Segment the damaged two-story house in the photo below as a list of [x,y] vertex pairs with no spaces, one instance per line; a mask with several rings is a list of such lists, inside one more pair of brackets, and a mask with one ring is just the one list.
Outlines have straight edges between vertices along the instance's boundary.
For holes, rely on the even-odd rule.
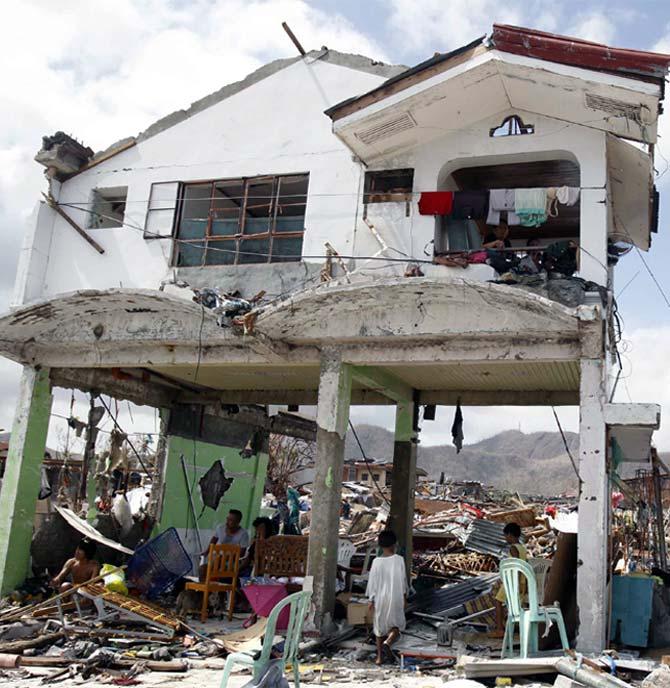
[[[192,553],[198,547],[173,515],[188,509],[183,464],[196,462],[203,470],[220,456],[239,482],[246,517],[258,508],[264,468],[262,436],[249,465],[239,455],[255,430],[310,434],[290,415],[267,417],[267,405],[317,405],[315,474],[308,571],[313,577],[317,621],[326,619],[334,604],[337,538],[345,436],[351,404],[393,404],[397,408],[390,520],[408,557],[411,551],[418,408],[427,405],[577,405],[580,409],[580,482],[577,591],[580,650],[601,650],[606,643],[611,457],[614,445],[626,461],[649,462],[651,433],[660,425],[658,405],[613,403],[610,397],[617,342],[613,293],[617,256],[631,246],[648,251],[656,228],[657,199],[653,185],[653,154],[670,56],[620,49],[497,24],[489,36],[405,70],[325,49],[273,63],[97,155],[67,136],[48,137],[36,159],[47,168],[49,192],[33,214],[21,255],[13,310],[0,319],[0,352],[25,366],[0,505],[0,583],[4,592],[21,580],[28,568],[31,531],[26,515],[34,510],[53,387],[71,387],[157,407],[166,411],[168,452],[163,471],[165,497],[158,526],[178,525]],[[240,319],[233,318],[234,302],[193,298],[193,290],[216,289],[250,302]],[[542,252],[542,270],[529,265]]]

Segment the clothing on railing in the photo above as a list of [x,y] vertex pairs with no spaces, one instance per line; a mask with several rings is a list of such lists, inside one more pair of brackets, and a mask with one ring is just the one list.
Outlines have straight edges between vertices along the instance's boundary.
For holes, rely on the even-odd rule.
[[520,218],[515,212],[515,196],[514,189],[491,189],[489,196],[489,210],[486,222],[490,225],[496,225],[500,223],[500,213],[504,210],[507,214],[507,224],[511,226],[520,224]]
[[520,220],[520,225],[528,227],[537,227],[547,221],[547,192],[546,188],[531,188],[529,189],[515,189],[515,212],[518,216]]

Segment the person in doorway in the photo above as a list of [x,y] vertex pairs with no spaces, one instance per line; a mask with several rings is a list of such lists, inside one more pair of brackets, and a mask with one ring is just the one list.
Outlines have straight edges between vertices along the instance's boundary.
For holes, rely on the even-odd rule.
[[496,249],[511,248],[511,243],[509,239],[509,227],[506,222],[500,222],[493,230],[488,232],[485,236],[482,244],[482,248]]
[[[522,532],[520,526],[516,523],[512,522],[505,525],[503,532],[506,541],[509,546],[509,556],[518,558],[526,562],[527,558],[527,552],[525,547],[520,541]],[[494,637],[503,637],[505,628],[505,613],[504,606],[506,602],[505,590],[501,584],[495,596],[495,610],[496,628],[492,635]],[[520,592],[523,598],[527,595],[525,578],[521,577],[520,584]]]
[[396,641],[406,624],[404,609],[408,586],[404,559],[395,552],[397,540],[395,533],[390,530],[383,530],[378,537],[378,544],[382,551],[381,555],[375,558],[371,566],[366,593],[369,599],[369,610],[373,617],[373,630],[376,637],[376,645],[377,649],[376,664],[381,666],[385,653],[392,658],[391,645]]
[[235,509],[231,509],[228,514],[225,523],[217,526],[214,536],[211,539],[206,550],[201,553],[203,560],[199,568],[200,581],[205,581],[207,570],[207,557],[210,545],[219,544],[232,544],[239,545],[241,549],[241,556],[244,556],[249,545],[249,534],[241,525],[243,516],[241,511]]
[[97,547],[95,543],[87,539],[82,539],[75,550],[74,557],[66,561],[60,573],[52,579],[51,584],[53,588],[60,592],[64,592],[74,586],[86,582],[99,575],[100,567],[97,561],[93,559],[95,555]]

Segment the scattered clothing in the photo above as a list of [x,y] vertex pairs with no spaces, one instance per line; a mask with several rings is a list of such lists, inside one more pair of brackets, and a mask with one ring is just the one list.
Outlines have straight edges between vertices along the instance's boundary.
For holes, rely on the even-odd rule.
[[507,253],[493,249],[486,249],[487,257],[487,262],[497,273],[502,274],[511,271],[517,264],[519,260],[515,253],[511,252]]
[[530,227],[538,227],[547,220],[547,192],[545,188],[531,188],[527,189],[515,189],[515,213],[520,217],[520,225]]
[[481,251],[477,251],[469,254],[467,258],[469,264],[486,264],[488,256],[486,249]]
[[448,215],[452,212],[454,193],[449,191],[435,191],[433,192],[422,192],[418,204],[419,211],[420,215]]
[[507,212],[507,225],[520,225],[520,218],[515,212],[515,193],[514,189],[491,189],[489,195],[489,209],[486,223],[490,225],[498,225],[500,222],[500,212]]
[[464,438],[463,429],[463,418],[460,403],[460,399],[457,403],[454,419],[451,430],[454,445],[457,450],[457,454],[461,451]]
[[370,568],[366,592],[367,596],[374,605],[373,632],[378,637],[386,636],[393,628],[397,628],[401,631],[405,630],[406,623],[404,609],[405,596],[408,590],[406,572],[404,559],[398,553],[391,556],[379,556],[374,559]]
[[548,246],[544,255],[544,264],[548,272],[556,272],[570,277],[577,269],[577,247],[575,243],[568,240],[553,243]]
[[488,211],[488,191],[460,191],[454,193],[452,215],[453,219],[463,220],[474,219],[483,219],[487,217]]

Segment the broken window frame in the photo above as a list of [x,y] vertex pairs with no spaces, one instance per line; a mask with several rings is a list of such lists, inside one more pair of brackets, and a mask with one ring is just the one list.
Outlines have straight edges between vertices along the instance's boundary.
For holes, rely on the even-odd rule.
[[[178,205],[178,201],[180,188],[180,182],[174,181],[167,181],[155,182],[151,184],[145,221],[143,238],[146,240],[163,239],[172,239],[175,229],[175,220],[177,216],[176,210]],[[172,215],[167,233],[163,234],[160,230],[158,232],[148,229],[151,219],[155,214],[172,210]],[[152,207],[153,201],[163,202],[163,199],[154,198],[154,192],[160,187],[167,187],[175,184],[174,201],[165,201],[172,205],[160,205]]]
[[[414,173],[414,168],[398,168],[396,169],[374,170],[369,170],[365,172],[363,199],[363,204],[390,202],[408,202],[412,200]],[[407,177],[407,182],[403,186],[395,188],[393,191],[385,188],[383,181],[392,177],[403,177]]]
[[[299,262],[302,258],[302,249],[305,230],[304,221],[306,216],[309,187],[309,171],[278,175],[260,175],[252,177],[239,177],[210,180],[182,182],[179,187],[177,212],[173,230],[174,244],[172,264],[177,267],[218,267],[231,265],[257,264],[287,262]],[[209,184],[209,196],[199,200],[210,200],[204,236],[186,240],[180,236],[184,209],[188,189]],[[216,196],[216,184],[221,185],[239,184],[243,189],[237,198],[242,200],[237,217],[237,231],[231,234],[216,234],[212,231],[217,212],[223,212],[223,208],[216,205],[221,199]],[[248,189],[262,182],[269,183],[272,189],[268,205],[268,229],[264,232],[245,231],[248,226],[247,210],[258,200]],[[303,206],[303,214],[294,216],[302,219],[302,230],[284,231],[278,228],[278,220],[281,216],[281,209],[293,206]],[[180,264],[181,247],[191,243],[201,251],[200,263]],[[292,202],[282,202],[282,184],[289,182],[305,184],[304,193],[289,195],[298,201]],[[279,252],[287,239],[300,239],[298,251],[295,255]],[[209,254],[217,255],[217,249],[229,249],[232,260],[208,262]],[[267,246],[253,255],[254,251],[245,251],[244,244],[248,241],[267,241]]]
[[[103,187],[99,187],[91,189],[91,199],[90,203],[91,209],[88,218],[87,228],[91,230],[123,228],[127,206],[128,186]],[[111,204],[115,202],[119,202],[122,197],[123,209],[119,219],[111,219],[111,209],[107,212],[101,206],[105,204]],[[119,190],[121,194],[115,194]]]

